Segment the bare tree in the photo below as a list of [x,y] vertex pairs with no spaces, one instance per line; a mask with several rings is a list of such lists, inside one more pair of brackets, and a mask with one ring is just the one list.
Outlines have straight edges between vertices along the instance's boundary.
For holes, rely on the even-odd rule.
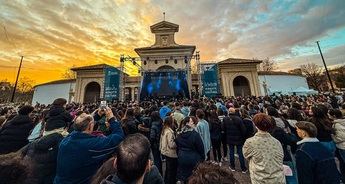
[[260,66],[259,70],[262,71],[272,71],[276,69],[277,69],[275,61],[269,58],[265,58],[267,59],[264,59],[260,65]]
[[306,76],[308,84],[310,87],[316,90],[321,91],[323,83],[324,85],[326,81],[325,75],[324,77],[323,71],[321,67],[314,63],[307,63],[309,64],[301,65],[300,67],[303,74],[304,75]]
[[24,78],[20,78],[18,82],[18,90],[23,93],[24,93],[28,92],[33,91],[33,87],[35,83],[35,81],[27,77],[22,77]]
[[300,75],[302,75],[302,71],[301,68],[294,68],[296,69],[289,70],[288,73]]
[[332,77],[334,81],[336,86],[339,88],[345,88],[345,65],[343,65],[341,66],[336,68],[330,71]]

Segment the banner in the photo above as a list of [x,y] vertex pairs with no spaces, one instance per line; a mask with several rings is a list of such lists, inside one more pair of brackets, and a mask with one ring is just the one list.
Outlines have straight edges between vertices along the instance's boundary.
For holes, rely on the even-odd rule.
[[142,100],[154,98],[164,98],[168,97],[185,98],[189,98],[189,92],[186,71],[166,71],[164,72],[145,72],[143,78],[141,89],[140,98]]
[[111,100],[119,99],[119,92],[120,76],[120,72],[118,69],[110,67],[106,68],[105,69],[105,74],[104,93],[104,99],[108,101],[113,101]]
[[217,64],[204,64],[202,65],[201,66],[202,77],[201,75],[202,83],[202,95],[208,97],[213,97],[219,94],[220,92],[218,78],[218,68]]

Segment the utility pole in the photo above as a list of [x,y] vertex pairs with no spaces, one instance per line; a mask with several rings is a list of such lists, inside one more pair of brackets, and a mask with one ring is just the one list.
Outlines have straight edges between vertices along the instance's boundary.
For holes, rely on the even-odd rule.
[[325,68],[326,73],[331,86],[332,92],[335,93],[335,92],[331,78],[329,74],[328,69],[323,56],[321,49],[319,45],[319,41],[316,41],[320,54],[323,62],[323,64]]
[[21,59],[17,74],[15,84],[11,98],[11,102],[15,101],[14,100],[14,98],[17,86],[18,80],[20,73],[21,68],[23,59],[23,56],[21,56]]

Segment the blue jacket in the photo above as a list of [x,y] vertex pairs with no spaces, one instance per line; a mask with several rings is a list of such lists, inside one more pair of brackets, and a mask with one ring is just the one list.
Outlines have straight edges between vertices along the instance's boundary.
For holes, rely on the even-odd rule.
[[100,137],[84,133],[78,131],[74,131],[65,138],[64,138],[60,144],[59,149],[57,161],[57,169],[56,176],[54,182],[56,184],[70,184],[89,183],[92,177],[100,166],[102,165],[104,161],[108,159],[115,150],[115,148],[124,138],[124,134],[119,122],[115,122],[114,118],[109,120],[110,126],[111,134],[106,137]]
[[339,172],[338,172],[333,154],[317,140],[310,137],[308,141],[303,140],[298,143],[299,144],[298,148],[296,152],[296,164],[298,179],[299,184],[316,184],[314,183],[323,184],[339,184],[340,182]]

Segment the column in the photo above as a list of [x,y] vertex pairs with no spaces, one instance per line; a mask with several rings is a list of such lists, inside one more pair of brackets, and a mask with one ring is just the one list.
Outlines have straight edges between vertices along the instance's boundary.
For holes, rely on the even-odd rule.
[[134,98],[134,92],[135,88],[132,87],[131,90],[131,101],[132,101],[136,100]]

